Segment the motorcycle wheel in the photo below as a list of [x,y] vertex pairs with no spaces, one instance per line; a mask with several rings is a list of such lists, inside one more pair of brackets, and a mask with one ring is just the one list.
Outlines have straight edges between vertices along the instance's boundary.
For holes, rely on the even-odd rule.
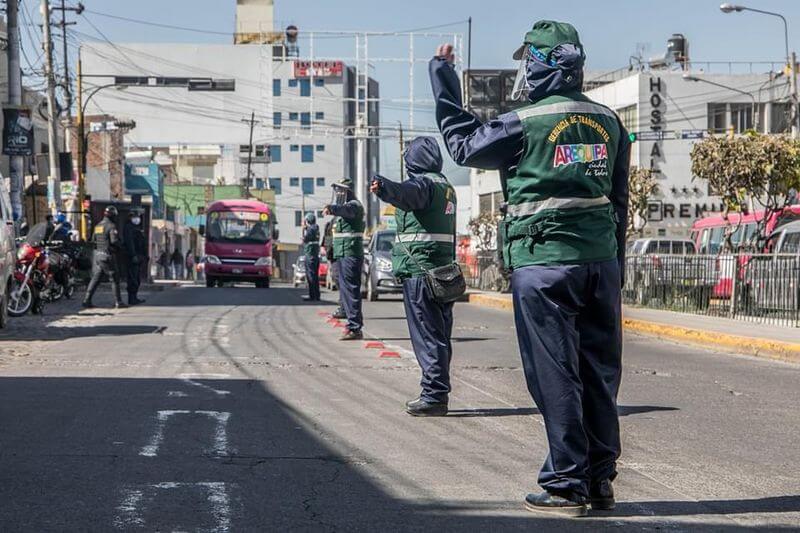
[[15,279],[11,284],[11,291],[9,295],[7,308],[8,314],[14,317],[20,317],[26,314],[33,307],[34,297],[30,284],[26,284],[19,288],[19,281]]
[[43,314],[45,304],[45,300],[40,297],[35,299],[33,304],[31,308],[31,313],[40,315]]
[[75,290],[75,286],[74,281],[70,280],[64,292],[64,296],[66,299],[70,299],[74,296]]
[[0,300],[0,329],[5,328],[8,324],[8,302],[10,298],[10,287],[7,287],[5,293]]

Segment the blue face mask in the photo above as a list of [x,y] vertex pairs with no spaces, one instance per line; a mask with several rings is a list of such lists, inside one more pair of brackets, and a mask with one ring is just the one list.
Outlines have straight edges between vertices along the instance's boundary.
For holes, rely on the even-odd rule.
[[530,100],[536,100],[550,94],[570,89],[580,89],[583,79],[583,67],[585,58],[582,48],[573,44],[563,44],[555,47],[546,55],[539,50],[532,46],[528,46],[526,57],[521,60],[512,96],[517,99],[524,95]]

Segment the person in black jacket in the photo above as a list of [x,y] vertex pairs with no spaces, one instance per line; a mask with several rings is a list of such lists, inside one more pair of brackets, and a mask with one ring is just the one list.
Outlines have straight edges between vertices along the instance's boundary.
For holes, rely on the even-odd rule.
[[107,275],[111,282],[113,294],[115,298],[115,308],[122,308],[127,307],[121,300],[119,273],[117,267],[118,256],[121,246],[120,238],[116,225],[118,214],[117,208],[112,205],[105,208],[103,220],[94,228],[93,239],[95,246],[92,277],[82,304],[86,308],[93,308],[92,298],[101,281],[103,274]]
[[137,211],[133,211],[123,229],[123,242],[126,250],[127,268],[127,282],[126,287],[128,295],[128,305],[138,305],[146,301],[138,298],[138,292],[140,285],[142,265],[147,263],[147,258],[146,241],[142,225],[141,213]]

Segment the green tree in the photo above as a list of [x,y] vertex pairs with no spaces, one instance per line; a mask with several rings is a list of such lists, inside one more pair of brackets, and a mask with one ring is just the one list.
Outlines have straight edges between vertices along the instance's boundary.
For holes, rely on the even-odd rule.
[[648,206],[651,198],[658,193],[659,187],[656,179],[651,169],[636,167],[632,167],[629,176],[629,197],[627,229],[629,235],[636,235],[641,236],[644,229],[648,221]]
[[[791,202],[795,193],[800,187],[800,142],[783,135],[764,135],[751,132],[745,135],[733,137],[711,136],[694,145],[691,154],[692,172],[695,177],[707,182],[710,190],[721,197],[724,206],[723,215],[728,221],[731,213],[746,213],[753,209],[763,209],[765,214],[754,236],[759,246],[765,238],[766,223],[773,215]],[[729,222],[726,227],[723,244],[724,249],[733,250],[732,237],[739,227]]]

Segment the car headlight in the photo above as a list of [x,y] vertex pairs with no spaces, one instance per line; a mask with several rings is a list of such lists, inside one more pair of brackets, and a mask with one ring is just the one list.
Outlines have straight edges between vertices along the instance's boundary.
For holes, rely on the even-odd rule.
[[392,266],[391,262],[384,259],[378,259],[376,262],[376,269],[382,272],[391,272],[392,270]]
[[273,266],[273,258],[271,257],[261,257],[256,260],[255,265],[256,266]]
[[213,255],[207,255],[205,258],[205,262],[209,263],[210,264],[221,264],[220,260],[217,256]]

